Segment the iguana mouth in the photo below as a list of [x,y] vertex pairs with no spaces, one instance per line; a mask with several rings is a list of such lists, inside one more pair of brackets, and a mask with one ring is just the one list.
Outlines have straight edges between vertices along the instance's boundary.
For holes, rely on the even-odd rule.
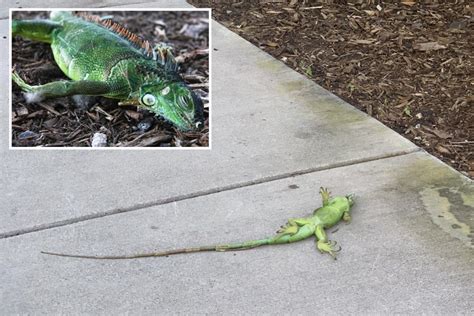
[[118,105],[121,106],[126,106],[130,105],[135,106],[139,106],[140,104],[140,102],[136,99],[127,99],[129,100],[124,100],[119,102]]

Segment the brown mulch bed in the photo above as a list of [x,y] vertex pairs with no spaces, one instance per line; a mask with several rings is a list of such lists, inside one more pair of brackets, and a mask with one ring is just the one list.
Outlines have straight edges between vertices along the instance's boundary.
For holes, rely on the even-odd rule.
[[[180,73],[184,79],[203,100],[205,121],[204,128],[198,131],[181,132],[169,123],[150,112],[134,107],[118,107],[116,100],[99,97],[79,98],[75,97],[44,100],[38,103],[27,103],[20,89],[14,83],[12,90],[12,146],[71,147],[90,147],[95,133],[99,132],[107,136],[107,147],[209,147],[209,141],[209,60],[207,53],[209,40],[208,31],[208,13],[195,11],[157,12],[143,11],[97,11],[90,13],[102,16],[111,15],[115,21],[154,44],[161,41],[174,48],[174,55],[180,62]],[[55,63],[49,45],[15,37],[12,40],[12,64],[23,79],[32,85],[45,83],[63,79],[68,80]],[[21,12],[13,12],[13,18],[21,19],[48,18],[49,12]]]
[[372,4],[360,4],[364,1],[299,1],[293,0],[221,1],[190,0],[192,4],[199,7],[211,7],[215,19],[230,29],[327,89],[375,118],[463,173],[474,179],[474,134],[473,57],[474,33],[473,6],[462,0],[447,4],[436,3],[421,5],[421,1],[401,1],[394,4],[380,1],[366,1]]

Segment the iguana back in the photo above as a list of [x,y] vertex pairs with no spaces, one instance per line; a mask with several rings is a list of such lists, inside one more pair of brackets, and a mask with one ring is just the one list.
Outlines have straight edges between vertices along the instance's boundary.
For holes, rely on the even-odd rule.
[[118,62],[126,60],[133,61],[141,61],[151,59],[141,52],[131,44],[128,40],[104,27],[99,24],[85,20],[83,17],[75,16],[67,12],[52,12],[51,16],[51,20],[60,23],[62,27],[57,29],[53,32],[51,46],[56,63],[67,76],[74,80],[82,80],[86,79],[91,80],[103,81],[108,79],[114,66],[116,66]]

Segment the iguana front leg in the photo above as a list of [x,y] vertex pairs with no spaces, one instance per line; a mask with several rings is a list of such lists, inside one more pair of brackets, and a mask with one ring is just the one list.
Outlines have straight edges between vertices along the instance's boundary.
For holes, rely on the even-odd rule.
[[319,192],[321,196],[322,200],[323,207],[329,204],[330,194],[330,193],[327,188],[320,187],[320,191]]
[[350,223],[352,219],[350,214],[348,210],[347,212],[344,213],[342,218],[345,222]]
[[59,23],[48,20],[12,20],[12,32],[13,36],[18,35],[22,37],[34,40],[48,43],[52,43],[52,35],[54,31],[62,27]]
[[317,225],[316,228],[315,233],[317,240],[317,246],[318,250],[322,253],[327,253],[333,257],[335,260],[336,258],[336,252],[340,251],[340,246],[338,250],[335,247],[337,243],[333,241],[328,240],[327,235],[324,229],[323,225]]
[[41,85],[32,86],[28,84],[15,72],[12,73],[13,80],[21,89],[27,93],[27,102],[36,102],[46,98],[55,97],[59,97],[75,95],[104,95],[112,92],[112,86],[106,82],[101,82],[84,80],[78,81],[57,81]]

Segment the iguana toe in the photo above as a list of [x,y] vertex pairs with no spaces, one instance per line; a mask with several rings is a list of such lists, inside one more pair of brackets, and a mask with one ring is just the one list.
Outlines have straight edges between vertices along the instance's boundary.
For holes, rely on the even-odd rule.
[[320,187],[320,188],[319,192],[321,196],[328,198],[329,198],[331,193],[330,193],[328,189],[323,187]]
[[318,241],[317,243],[317,247],[320,252],[323,253],[327,253],[332,256],[335,260],[336,258],[336,253],[340,251],[341,249],[340,247],[336,248],[337,243],[334,241],[330,241],[326,242]]
[[283,226],[276,232],[279,233],[281,235],[292,235],[297,233],[298,231],[298,226]]

